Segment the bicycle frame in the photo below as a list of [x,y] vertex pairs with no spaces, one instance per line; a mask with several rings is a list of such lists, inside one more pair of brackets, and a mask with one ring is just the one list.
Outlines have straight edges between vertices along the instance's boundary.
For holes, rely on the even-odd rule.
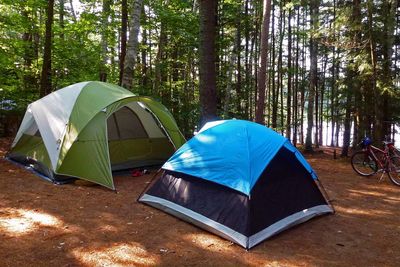
[[400,156],[400,151],[395,147],[393,142],[391,142],[387,143],[387,144],[389,152],[393,153],[392,154],[392,155],[396,155]]
[[[386,143],[384,146],[384,150],[381,149],[372,145],[368,145],[365,149],[366,150],[368,155],[372,156],[374,160],[378,163],[379,167],[379,170],[385,170],[386,168],[387,167],[383,165],[390,159],[389,150],[390,149],[388,145]],[[383,153],[384,157],[384,159],[380,159],[376,156],[375,152]],[[381,161],[384,160],[384,162]]]

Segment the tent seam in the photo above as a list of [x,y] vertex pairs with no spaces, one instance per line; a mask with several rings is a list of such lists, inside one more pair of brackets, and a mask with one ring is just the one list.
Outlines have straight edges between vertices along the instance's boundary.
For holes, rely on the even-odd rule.
[[253,178],[251,174],[252,174],[251,171],[251,165],[250,156],[249,141],[249,137],[247,127],[245,127],[246,137],[247,149],[248,165],[248,169],[250,180],[251,180],[249,185],[247,186],[249,186],[247,196],[248,194],[249,198],[250,200],[251,185],[253,182]]

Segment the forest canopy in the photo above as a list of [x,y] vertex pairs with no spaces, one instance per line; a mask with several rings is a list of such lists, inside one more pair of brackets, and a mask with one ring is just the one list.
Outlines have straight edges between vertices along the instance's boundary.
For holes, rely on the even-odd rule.
[[[2,113],[11,109],[23,114],[27,104],[50,92],[80,81],[97,80],[123,85],[137,94],[152,96],[170,109],[183,133],[189,137],[199,124],[201,114],[209,101],[215,106],[215,117],[255,120],[258,109],[262,123],[280,132],[295,143],[305,143],[306,139],[314,145],[344,146],[344,154],[349,146],[357,144],[366,134],[378,142],[388,135],[393,138],[400,118],[399,99],[399,1],[355,0],[311,0],[307,1],[233,0],[208,1],[184,0],[50,0],[1,0],[0,5],[0,89]],[[211,66],[216,83],[202,80],[205,66]],[[202,49],[210,42],[208,38],[215,38],[215,44],[207,54]],[[203,88],[210,89],[213,97],[201,98]],[[265,80],[259,78],[264,68]],[[204,24],[211,19],[216,22]]]

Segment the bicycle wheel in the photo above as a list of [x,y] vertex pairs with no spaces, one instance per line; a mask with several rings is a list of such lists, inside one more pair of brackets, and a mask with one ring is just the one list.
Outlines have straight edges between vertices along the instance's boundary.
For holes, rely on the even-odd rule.
[[388,167],[388,175],[391,181],[396,185],[400,186],[400,157],[398,156],[392,156],[389,161],[388,164],[387,169]]
[[374,174],[378,171],[378,165],[376,161],[366,152],[362,151],[358,151],[353,154],[351,158],[351,165],[355,172],[362,176],[370,176]]

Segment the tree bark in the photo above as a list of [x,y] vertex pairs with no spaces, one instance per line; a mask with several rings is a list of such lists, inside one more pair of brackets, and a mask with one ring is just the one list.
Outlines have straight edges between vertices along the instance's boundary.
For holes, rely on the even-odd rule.
[[[147,52],[148,40],[148,35],[147,31],[145,27],[143,27],[142,30],[142,43],[144,47],[142,48],[141,55],[142,72],[141,83],[143,90],[147,90],[149,81],[148,74]],[[143,5],[142,9],[143,23],[146,23],[147,19],[147,15]]]
[[52,74],[51,76],[52,70],[51,62],[52,52],[52,30],[53,18],[54,4],[54,0],[48,0],[46,15],[47,15],[46,27],[45,40],[44,49],[43,62],[41,76],[40,97],[43,97],[52,91]]
[[245,119],[249,119],[249,103],[248,98],[250,85],[251,81],[251,77],[249,55],[250,30],[249,19],[250,21],[249,14],[249,0],[246,0],[245,3],[245,55],[245,59],[244,57],[245,63],[245,85],[246,85],[244,94],[245,104],[245,108],[244,113]]
[[168,39],[167,40],[168,37],[165,30],[165,25],[164,21],[161,21],[160,32],[158,43],[158,47],[155,62],[155,74],[153,88],[153,93],[161,95],[163,94],[162,89],[162,85],[165,80],[166,82],[166,78],[164,69],[163,64],[164,64],[163,60],[165,59],[165,47],[167,43]]
[[300,39],[299,35],[300,23],[300,7],[297,7],[296,14],[297,18],[296,35],[296,46],[295,67],[295,81],[294,88],[293,107],[293,111],[294,115],[293,122],[294,129],[293,138],[293,145],[296,146],[298,139],[298,102],[299,80],[299,47]]
[[[336,89],[335,91],[336,83],[336,71],[335,73],[336,67],[336,47],[335,44],[332,48],[332,56],[331,83],[330,102],[331,106],[330,109],[331,129],[331,141],[330,146],[334,147],[335,143],[334,141],[335,121],[334,114],[336,106],[335,103],[335,99]],[[336,19],[336,0],[334,0],[333,3],[333,20],[332,24],[333,24],[331,28],[333,28],[333,38],[336,39],[336,29],[335,25]]]
[[243,118],[242,112],[242,108],[241,104],[242,100],[242,77],[241,56],[241,42],[242,40],[241,35],[241,31],[242,9],[242,4],[238,9],[238,13],[236,23],[237,30],[236,33],[235,51],[236,55],[236,65],[237,73],[236,78],[237,76],[236,83],[236,112],[239,116],[239,118]]
[[140,16],[142,8],[142,4],[143,0],[135,0],[131,12],[131,22],[129,34],[129,40],[127,44],[127,51],[125,56],[124,65],[124,69],[122,77],[122,81],[121,86],[127,89],[131,90],[133,83],[133,73],[136,59],[137,51],[138,40],[138,36],[140,25]]
[[312,132],[314,123],[313,120],[315,94],[317,86],[317,68],[318,46],[315,35],[314,35],[318,28],[318,16],[319,0],[311,0],[310,7],[310,18],[311,18],[310,22],[313,30],[312,35],[310,39],[310,55],[311,59],[310,74],[310,83],[308,99],[307,122],[308,120],[307,127],[306,142],[305,147],[305,151],[309,152],[313,152],[312,143]]
[[119,75],[119,85],[123,84],[122,83],[122,79],[124,67],[124,62],[126,53],[127,37],[127,31],[128,13],[128,9],[127,0],[122,0],[121,3],[121,26],[120,41],[120,45],[119,66],[120,70]]
[[101,39],[101,58],[102,56],[100,67],[99,76],[99,80],[105,82],[107,81],[107,66],[109,57],[108,56],[108,29],[109,23],[108,21],[110,13],[111,7],[111,1],[109,0],[103,0],[102,12]]
[[215,120],[217,116],[217,106],[216,83],[216,67],[215,63],[216,55],[216,10],[214,1],[199,0],[200,25],[199,50],[199,85],[200,95],[201,115],[200,126],[202,126],[209,121]]
[[271,6],[271,0],[263,0],[263,16],[261,32],[260,54],[259,63],[257,82],[258,99],[257,100],[255,119],[256,123],[265,124],[264,112],[265,108],[265,97],[266,83],[267,65],[268,59],[267,61],[268,51],[268,36],[270,16]]
[[291,118],[291,114],[292,108],[291,110],[292,92],[292,39],[291,20],[292,10],[290,9],[288,13],[288,63],[287,67],[288,69],[287,96],[286,107],[287,105],[286,124],[286,138],[291,139],[291,131],[292,127]]
[[[347,65],[346,86],[347,84],[346,101],[346,108],[344,121],[343,144],[342,150],[341,157],[347,157],[349,152],[350,142],[351,138],[351,113],[354,109],[358,110],[357,105],[362,105],[360,103],[356,103],[358,104],[353,106],[353,99],[355,94],[357,100],[360,93],[360,82],[357,74],[358,66],[354,64],[354,57],[359,54],[359,50],[358,45],[360,45],[361,39],[361,33],[359,28],[361,27],[361,0],[353,0],[352,14],[351,19],[351,25],[357,29],[350,29],[348,36],[355,36],[355,40],[356,46],[351,49],[350,56],[350,60]],[[357,120],[356,115],[353,120],[354,122],[355,132],[357,132]]]

